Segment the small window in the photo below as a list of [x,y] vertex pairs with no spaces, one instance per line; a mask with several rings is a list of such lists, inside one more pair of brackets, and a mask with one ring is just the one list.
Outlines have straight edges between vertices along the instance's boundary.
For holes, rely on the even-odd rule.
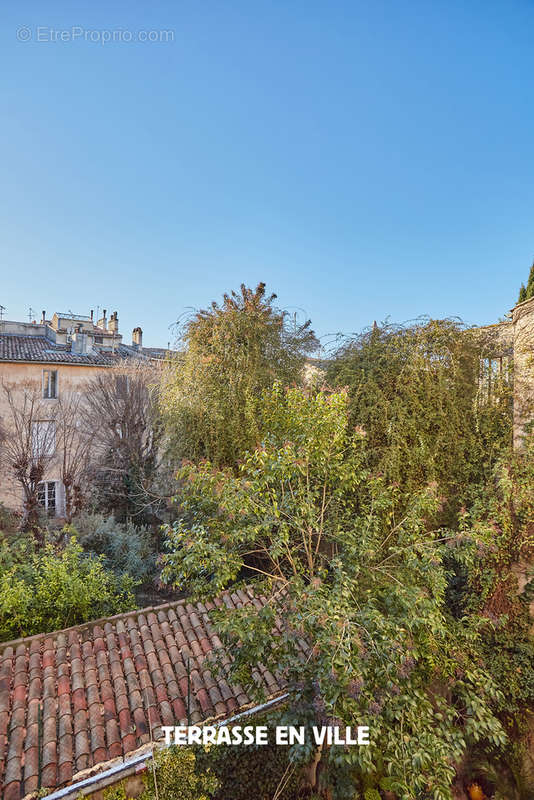
[[56,482],[42,482],[37,485],[37,494],[38,504],[45,509],[49,516],[55,516],[56,512]]
[[57,370],[43,370],[43,398],[50,399],[56,399],[58,395],[58,387]]

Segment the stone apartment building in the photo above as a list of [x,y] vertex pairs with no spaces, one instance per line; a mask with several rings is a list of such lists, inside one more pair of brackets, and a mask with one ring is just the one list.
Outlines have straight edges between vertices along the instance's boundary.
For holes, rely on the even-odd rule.
[[[117,311],[113,312],[109,318],[105,309],[102,316],[96,321],[92,310],[89,316],[57,312],[48,320],[44,310],[40,321],[29,322],[0,321],[0,383],[18,387],[32,386],[40,394],[39,416],[43,418],[36,421],[31,434],[37,437],[47,436],[47,447],[55,448],[55,432],[48,427],[55,424],[47,417],[53,417],[53,408],[62,393],[80,391],[85,383],[97,374],[130,359],[162,362],[168,351],[162,348],[148,348],[143,346],[141,327],[133,329],[131,343],[126,345],[120,332]],[[39,502],[51,515],[62,516],[64,509],[64,490],[58,474],[58,457],[50,461],[47,474],[39,485]],[[2,468],[0,474],[0,502],[9,508],[18,509],[22,502],[22,489]],[[5,393],[0,390],[0,419],[5,427],[13,424]]]

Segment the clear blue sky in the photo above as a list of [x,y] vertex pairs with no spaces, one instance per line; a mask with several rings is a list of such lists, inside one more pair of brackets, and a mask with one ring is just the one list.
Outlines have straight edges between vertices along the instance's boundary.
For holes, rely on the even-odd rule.
[[[98,306],[119,311],[120,329],[129,336],[134,325],[143,326],[146,344],[167,345],[170,325],[187,307],[202,307],[232,287],[265,281],[284,307],[305,309],[319,334],[354,331],[388,315],[398,322],[426,313],[436,317],[456,314],[473,323],[492,322],[510,308],[534,258],[534,9],[533,0],[448,0],[340,2],[285,1],[199,2],[32,2],[5,0],[1,12],[1,260],[0,303],[7,307],[7,319],[27,318],[28,308],[83,312]],[[101,42],[105,31],[174,30],[173,42]],[[51,41],[51,30],[73,32],[75,41]]]

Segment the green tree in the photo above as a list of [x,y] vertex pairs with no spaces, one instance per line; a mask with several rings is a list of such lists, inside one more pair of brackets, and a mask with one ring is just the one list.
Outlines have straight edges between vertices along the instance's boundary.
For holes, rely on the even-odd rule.
[[534,549],[534,442],[530,439],[522,451],[511,454],[500,462],[480,499],[469,511],[462,510],[455,539],[450,542],[451,558],[461,561],[463,535],[479,540],[477,558],[463,574],[462,589],[457,595],[460,601],[459,614],[475,615],[480,619],[481,645],[479,653],[493,679],[502,688],[502,700],[497,706],[498,715],[508,736],[509,744],[504,753],[481,752],[479,747],[474,748],[464,768],[466,775],[472,763],[476,768],[475,773],[491,779],[495,789],[495,796],[515,800],[531,796],[534,791],[534,774],[524,758],[528,752],[529,723],[534,707],[534,640],[532,636],[532,602],[534,598],[534,571],[532,564]]
[[319,345],[309,323],[297,324],[286,312],[274,307],[275,295],[266,296],[264,282],[253,290],[242,285],[240,291],[225,295],[221,306],[214,301],[209,309],[199,311],[186,323],[181,338],[179,356],[169,362],[162,393],[162,400],[172,452],[175,457],[195,459],[206,458],[220,465],[234,465],[244,451],[255,446],[259,436],[255,403],[261,392],[276,380],[289,384],[300,379],[306,356]]
[[520,303],[533,297],[534,297],[534,261],[530,269],[529,275],[526,286],[522,283],[521,286],[518,299],[518,303]]
[[11,639],[60,629],[85,622],[92,619],[132,609],[136,606],[133,594],[134,582],[128,575],[117,577],[103,566],[103,557],[87,557],[73,537],[62,550],[57,550],[51,543],[36,551],[27,543],[15,549],[4,544],[0,554],[0,638],[4,641]]
[[[287,678],[291,699],[287,719],[293,724],[369,725],[370,747],[331,746],[315,753],[311,738],[293,754],[315,765],[309,776],[314,790],[328,784],[340,798],[381,785],[406,798],[450,798],[455,766],[472,742],[487,740],[498,750],[506,738],[491,708],[502,696],[479,662],[480,638],[476,616],[451,617],[444,602],[448,576],[444,566],[445,538],[429,525],[438,501],[434,485],[407,496],[366,467],[366,430],[351,425],[347,393],[312,393],[276,386],[262,397],[261,412],[263,443],[244,457],[238,475],[215,469],[208,463],[183,467],[184,505],[194,524],[178,523],[168,530],[169,546],[164,575],[178,587],[212,595],[240,577],[268,601],[260,611],[254,605],[232,610],[222,607],[213,619],[233,657],[229,677],[262,697],[251,672],[257,663]],[[472,564],[479,541],[466,535],[462,545],[464,563]]]
[[526,291],[526,299],[530,299],[530,298],[534,297],[534,261],[530,270],[529,277],[527,282]]
[[[379,325],[344,342],[329,363],[326,379],[330,385],[346,387],[349,393],[351,422],[364,426],[367,433],[369,465],[372,469],[383,473],[387,483],[397,482],[406,491],[413,491],[427,482],[437,481],[444,504],[444,520],[453,521],[460,505],[469,502],[491,474],[498,459],[511,445],[512,388],[507,369],[496,375],[492,374],[489,388],[489,357],[496,351],[492,335],[477,329],[468,329],[455,320],[423,320],[406,326]],[[481,381],[481,364],[486,372]]]

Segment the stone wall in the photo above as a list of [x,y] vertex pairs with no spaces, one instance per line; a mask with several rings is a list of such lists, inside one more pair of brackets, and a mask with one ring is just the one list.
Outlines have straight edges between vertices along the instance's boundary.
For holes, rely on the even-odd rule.
[[534,298],[517,305],[512,312],[514,336],[514,447],[521,448],[526,430],[526,424],[534,419]]

